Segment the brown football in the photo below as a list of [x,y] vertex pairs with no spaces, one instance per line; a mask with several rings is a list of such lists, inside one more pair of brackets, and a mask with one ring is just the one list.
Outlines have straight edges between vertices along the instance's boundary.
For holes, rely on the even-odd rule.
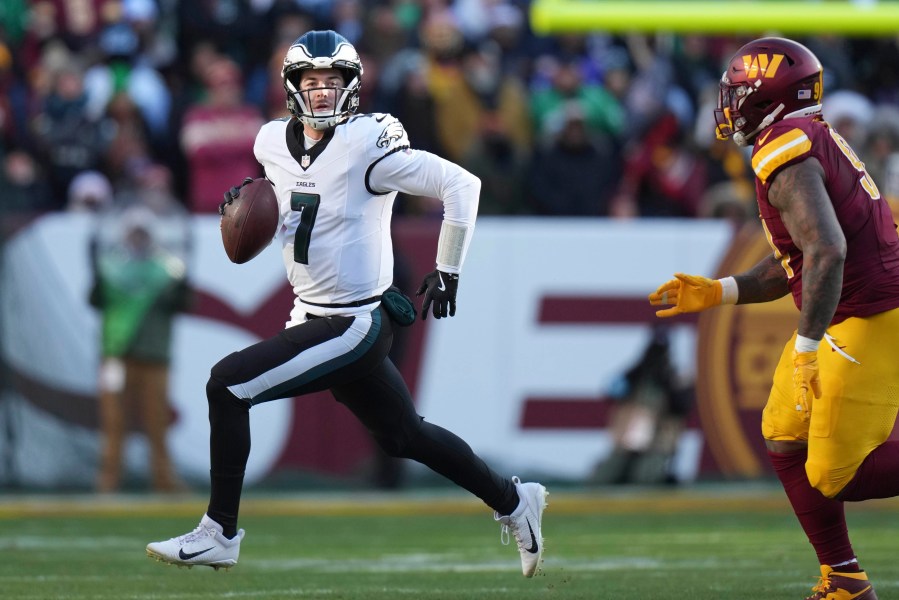
[[221,217],[220,226],[223,244],[229,259],[234,263],[243,264],[254,258],[266,248],[275,235],[278,222],[279,210],[277,199],[272,184],[264,178],[258,178],[242,186],[232,202],[224,206],[224,211]]

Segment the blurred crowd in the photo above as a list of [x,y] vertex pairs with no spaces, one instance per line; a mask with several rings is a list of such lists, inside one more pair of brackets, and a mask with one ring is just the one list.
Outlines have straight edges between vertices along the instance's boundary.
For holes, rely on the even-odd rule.
[[[287,115],[279,68],[288,46],[307,29],[333,28],[357,47],[364,63],[361,112],[390,112],[403,121],[414,147],[430,151],[465,166],[483,180],[481,214],[640,217],[721,217],[740,222],[755,218],[753,181],[746,151],[714,140],[712,110],[717,98],[717,83],[727,59],[750,37],[655,34],[618,36],[609,34],[536,36],[528,24],[529,1],[520,0],[97,0],[4,0],[0,18],[0,173],[4,211],[35,212],[91,208],[144,193],[167,196],[191,212],[213,213],[224,191],[244,177],[260,175],[251,147],[263,122]],[[856,149],[890,201],[899,197],[899,42],[896,37],[853,39],[817,36],[801,40],[819,56],[825,68],[825,116]],[[440,214],[441,206],[434,199],[402,197],[397,210],[414,215]]]

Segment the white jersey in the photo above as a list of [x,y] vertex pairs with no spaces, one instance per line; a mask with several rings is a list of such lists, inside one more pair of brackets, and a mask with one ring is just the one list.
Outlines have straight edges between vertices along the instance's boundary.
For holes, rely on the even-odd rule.
[[[288,278],[297,297],[289,325],[303,322],[307,312],[323,316],[367,312],[378,304],[352,305],[381,295],[391,284],[393,277],[393,260],[390,224],[395,197],[398,191],[441,198],[445,205],[445,220],[470,231],[474,227],[480,184],[477,178],[454,164],[428,153],[410,149],[407,135],[401,123],[391,115],[375,113],[355,116],[325,133],[324,137],[309,149],[305,148],[302,125],[294,118],[272,121],[263,126],[257,136],[254,148],[255,155],[274,187],[280,206],[279,237]],[[437,265],[449,272],[459,272],[462,258],[457,265]],[[468,234],[462,256],[471,238]]]

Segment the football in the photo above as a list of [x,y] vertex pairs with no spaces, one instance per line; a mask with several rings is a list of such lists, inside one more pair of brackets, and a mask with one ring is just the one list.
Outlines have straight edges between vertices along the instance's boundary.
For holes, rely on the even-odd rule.
[[233,195],[233,201],[223,205],[220,226],[223,245],[230,260],[237,264],[243,264],[256,257],[267,247],[274,237],[278,223],[279,211],[278,203],[272,184],[264,178],[258,178],[245,183]]

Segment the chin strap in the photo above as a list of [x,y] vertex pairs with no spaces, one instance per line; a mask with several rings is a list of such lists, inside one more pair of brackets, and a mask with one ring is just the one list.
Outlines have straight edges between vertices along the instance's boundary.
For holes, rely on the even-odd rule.
[[781,103],[774,111],[765,117],[756,129],[747,134],[740,132],[734,133],[733,138],[736,144],[742,147],[744,147],[750,144],[757,134],[772,124],[779,114],[784,110],[785,106]]

